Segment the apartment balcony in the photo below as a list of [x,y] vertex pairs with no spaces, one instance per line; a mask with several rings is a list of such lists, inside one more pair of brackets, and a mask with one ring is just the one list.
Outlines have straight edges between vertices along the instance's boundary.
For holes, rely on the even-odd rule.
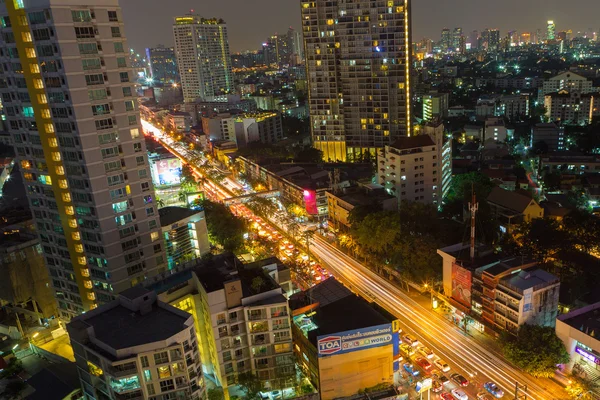
[[254,335],[252,339],[252,345],[260,345],[269,344],[270,342],[269,337],[266,335]]
[[272,330],[279,330],[288,329],[290,328],[289,324],[273,324],[272,326]]
[[115,394],[115,399],[120,400],[143,400],[144,398],[143,394],[140,390],[136,392],[132,392],[124,394],[116,393]]
[[119,378],[127,376],[136,375],[138,372],[135,362],[133,365],[127,365],[127,364],[120,366],[114,366],[109,368],[107,372],[108,372],[108,374],[114,377]]
[[519,305],[517,304],[515,304],[509,301],[498,298],[496,298],[495,301],[497,303],[507,307],[517,312],[519,312]]
[[249,313],[248,318],[249,321],[253,321],[262,320],[266,319],[267,317],[264,313],[256,314]]

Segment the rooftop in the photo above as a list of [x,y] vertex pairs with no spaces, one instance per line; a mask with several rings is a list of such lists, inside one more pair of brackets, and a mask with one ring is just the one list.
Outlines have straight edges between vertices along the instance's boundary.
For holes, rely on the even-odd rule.
[[[168,305],[155,301],[148,305],[148,309],[139,309],[135,311],[124,305],[126,301],[120,298],[114,303],[110,303],[97,309],[99,311],[85,314],[77,318],[80,323],[77,327],[89,326],[93,327],[96,339],[116,350],[120,350],[137,346],[166,340],[187,328],[185,324],[189,318],[189,314],[180,311]],[[129,300],[139,294],[150,293],[145,289],[132,287],[131,292],[125,291],[122,297]]]
[[161,227],[167,227],[175,223],[184,219],[192,216],[201,212],[197,210],[192,210],[187,208],[174,206],[167,207],[159,208],[158,210],[160,218]]
[[570,312],[569,313],[558,316],[558,319],[566,324],[591,336],[596,337],[600,334],[600,302],[581,308]]
[[420,147],[431,146],[435,146],[435,144],[431,137],[427,135],[418,135],[416,136],[406,137],[402,137],[397,140],[393,143],[390,147],[401,150],[406,149],[411,149]]
[[498,187],[494,187],[488,196],[487,201],[515,212],[523,213],[531,203],[536,201],[522,191],[509,191]]
[[305,291],[296,293],[290,297],[290,309],[294,310],[311,304],[318,303],[322,306],[335,302],[348,296],[353,296],[352,292],[334,278],[328,278]]
[[523,270],[517,271],[501,279],[501,283],[505,284],[523,291],[533,288],[534,289],[551,285],[559,282],[559,278],[548,272],[538,268],[531,268]]

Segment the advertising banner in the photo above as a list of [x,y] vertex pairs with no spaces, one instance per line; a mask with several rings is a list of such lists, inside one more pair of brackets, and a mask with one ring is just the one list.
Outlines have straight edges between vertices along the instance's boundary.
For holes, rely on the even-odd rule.
[[472,279],[472,275],[471,271],[453,262],[452,267],[452,298],[463,305],[470,309],[471,307]]
[[342,332],[330,335],[317,336],[318,357],[323,357],[335,354],[341,354],[392,344],[398,345],[398,336],[393,334],[391,323],[377,326]]
[[158,185],[175,185],[180,183],[180,179],[181,173],[182,168],[180,159],[176,158],[172,158],[170,159],[160,160],[156,162],[156,166],[158,178]]

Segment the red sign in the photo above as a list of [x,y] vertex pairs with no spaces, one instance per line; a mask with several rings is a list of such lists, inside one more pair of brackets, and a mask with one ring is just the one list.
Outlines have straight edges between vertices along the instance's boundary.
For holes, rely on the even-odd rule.
[[318,353],[322,355],[327,355],[335,353],[341,350],[341,345],[342,341],[340,336],[329,336],[319,340],[318,343]]
[[464,305],[470,309],[471,307],[472,279],[472,275],[471,271],[453,262],[452,269],[452,298],[458,302]]

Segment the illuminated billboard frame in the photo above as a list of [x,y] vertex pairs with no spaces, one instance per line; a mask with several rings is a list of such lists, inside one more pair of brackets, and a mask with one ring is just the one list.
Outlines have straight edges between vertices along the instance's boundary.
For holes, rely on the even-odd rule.
[[392,344],[398,347],[398,333],[393,331],[391,323],[386,324],[327,335],[322,335],[317,337],[317,349],[319,358],[328,356],[353,352]]

